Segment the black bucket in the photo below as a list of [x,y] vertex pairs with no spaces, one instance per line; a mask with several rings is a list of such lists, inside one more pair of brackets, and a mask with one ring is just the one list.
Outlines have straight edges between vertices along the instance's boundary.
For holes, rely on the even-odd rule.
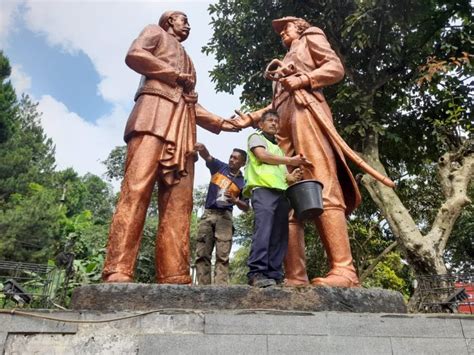
[[298,220],[303,220],[310,219],[318,216],[323,213],[323,204],[322,193],[323,185],[321,182],[314,180],[303,180],[292,185],[286,190],[286,194]]

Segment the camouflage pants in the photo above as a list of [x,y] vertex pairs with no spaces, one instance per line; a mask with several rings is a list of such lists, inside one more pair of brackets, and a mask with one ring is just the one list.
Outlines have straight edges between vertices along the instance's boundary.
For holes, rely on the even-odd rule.
[[198,284],[203,285],[211,284],[211,260],[214,247],[216,247],[216,258],[214,280],[215,284],[228,284],[229,262],[229,256],[232,244],[232,212],[227,210],[206,209],[200,220],[197,239],[196,250],[196,269]]

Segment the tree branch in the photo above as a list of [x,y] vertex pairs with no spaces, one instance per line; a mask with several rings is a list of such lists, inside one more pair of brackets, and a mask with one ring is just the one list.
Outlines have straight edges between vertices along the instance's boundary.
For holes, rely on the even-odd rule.
[[446,244],[452,231],[452,229],[464,206],[468,205],[471,201],[468,196],[468,187],[474,176],[474,152],[470,152],[463,156],[462,151],[454,153],[447,152],[439,159],[438,168],[438,174],[444,196],[446,199],[438,211],[430,231],[427,235],[434,244],[437,250],[441,254],[445,250]]
[[360,283],[361,283],[372,273],[375,268],[383,259],[389,253],[397,246],[398,246],[398,242],[394,240],[394,242],[384,249],[384,251],[375,258],[375,259],[370,265],[362,274],[359,279],[360,279]]

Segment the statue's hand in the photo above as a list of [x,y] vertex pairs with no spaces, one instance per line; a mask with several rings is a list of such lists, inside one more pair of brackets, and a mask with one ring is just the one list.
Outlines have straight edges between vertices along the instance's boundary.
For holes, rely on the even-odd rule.
[[192,92],[195,86],[194,78],[195,77],[191,74],[180,73],[176,81],[179,85],[183,87],[184,91],[188,93]]
[[224,119],[221,127],[222,131],[233,132],[238,132],[242,129],[239,127],[233,122],[236,120],[230,119]]
[[280,82],[284,88],[288,91],[292,91],[304,88],[308,86],[310,84],[309,79],[306,75],[299,74],[295,74],[281,79]]
[[231,117],[231,121],[236,127],[240,128],[240,129],[249,127],[253,125],[253,121],[250,115],[249,114],[245,114],[239,111],[240,110],[235,110],[236,116],[235,115]]

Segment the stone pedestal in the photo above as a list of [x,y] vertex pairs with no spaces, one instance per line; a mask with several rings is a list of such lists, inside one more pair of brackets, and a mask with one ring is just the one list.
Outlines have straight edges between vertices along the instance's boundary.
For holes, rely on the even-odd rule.
[[308,287],[299,288],[279,287],[272,287],[261,289],[243,285],[235,286],[196,286],[123,283],[125,284],[99,284],[82,286],[74,290],[71,307],[75,310],[118,311],[146,311],[158,309],[209,310],[275,310],[316,312],[325,311],[330,311],[364,313],[406,313],[407,309],[401,294],[397,292],[380,289]]

